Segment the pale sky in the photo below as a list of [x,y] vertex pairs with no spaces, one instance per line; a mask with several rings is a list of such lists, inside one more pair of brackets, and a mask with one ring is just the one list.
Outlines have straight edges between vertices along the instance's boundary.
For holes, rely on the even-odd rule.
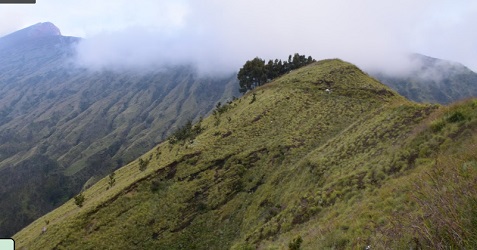
[[80,62],[95,67],[103,67],[119,63],[127,66],[165,62],[183,63],[194,62],[205,71],[220,71],[237,70],[247,60],[257,56],[265,59],[284,58],[295,52],[312,56],[317,59],[338,58],[354,63],[365,69],[384,67],[397,70],[406,66],[402,55],[414,52],[459,62],[477,72],[477,0],[403,0],[399,1],[365,0],[206,0],[199,1],[185,0],[75,0],[38,0],[36,5],[0,5],[0,36],[39,22],[50,21],[60,29],[63,35],[87,38],[78,48]]

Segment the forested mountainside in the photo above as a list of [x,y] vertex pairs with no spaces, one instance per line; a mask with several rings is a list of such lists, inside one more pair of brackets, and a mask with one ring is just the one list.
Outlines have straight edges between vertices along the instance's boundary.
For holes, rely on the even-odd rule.
[[211,111],[219,101],[224,102],[239,93],[235,74],[219,78],[199,76],[192,66],[161,67],[156,70],[94,71],[76,67],[72,62],[74,51],[73,47],[81,38],[62,36],[58,28],[50,23],[40,23],[0,38],[0,182],[2,186],[0,190],[0,236],[8,237],[40,216],[69,199],[85,185],[89,185],[121,166],[133,160],[167,137],[168,133],[189,120],[197,120]]
[[372,75],[385,84],[397,91],[402,95],[413,101],[425,103],[434,103],[447,104],[470,97],[477,97],[477,74],[460,63],[448,61],[417,54],[410,55],[410,63],[414,67],[410,67],[409,71],[398,74],[392,74],[381,72],[371,72]]
[[477,169],[476,148],[477,100],[470,100],[449,106],[422,104],[411,102],[369,76],[353,65],[339,60],[323,60],[293,71],[251,91],[235,101],[217,107],[212,114],[196,124],[182,127],[166,141],[159,144],[136,160],[117,170],[63,205],[32,223],[14,236],[18,248],[33,249],[283,249],[363,249],[369,246],[373,249],[462,248],[475,246],[477,229],[475,225]]

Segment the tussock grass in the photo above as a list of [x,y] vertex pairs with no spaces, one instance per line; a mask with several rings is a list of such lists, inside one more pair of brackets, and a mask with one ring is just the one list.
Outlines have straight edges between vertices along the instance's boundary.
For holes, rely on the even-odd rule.
[[[414,181],[436,164],[436,157],[466,145],[462,139],[474,128],[475,102],[467,103],[448,108],[411,103],[368,76],[352,65],[339,60],[325,60],[297,70],[261,87],[228,104],[227,108],[202,120],[200,133],[190,140],[173,144],[165,141],[140,158],[150,160],[146,170],[139,171],[138,160],[116,171],[114,186],[108,187],[108,177],[84,191],[85,201],[81,209],[71,201],[32,224],[14,236],[18,245],[31,249],[58,248],[78,249],[103,248],[210,249],[284,249],[297,244],[298,237],[303,240],[299,245],[304,249],[330,249],[363,248],[368,245],[390,248],[409,245],[413,236],[400,229],[396,222],[400,215],[410,221],[424,213],[419,204],[427,196],[413,196]],[[432,129],[430,118],[445,122],[439,130]],[[47,232],[40,234],[45,220],[50,220]],[[449,118],[457,111],[462,114],[457,121]],[[418,239],[421,245],[428,244],[424,236]]]

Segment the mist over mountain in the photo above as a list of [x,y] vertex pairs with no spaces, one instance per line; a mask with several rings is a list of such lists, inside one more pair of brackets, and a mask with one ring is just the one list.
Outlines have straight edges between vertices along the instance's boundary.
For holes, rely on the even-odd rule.
[[[245,0],[236,2],[200,1],[141,0],[141,4],[133,4],[128,1],[116,1],[114,5],[96,1],[88,0],[76,3],[46,3],[39,7],[42,13],[54,13],[64,26],[65,34],[73,34],[86,38],[78,46],[78,61],[89,67],[134,66],[133,62],[145,65],[179,62],[195,63],[203,71],[236,71],[245,61],[257,56],[263,58],[286,58],[291,53],[311,55],[316,59],[337,58],[352,62],[367,72],[375,68],[391,71],[401,71],[408,68],[407,54],[414,52],[460,62],[475,71],[477,67],[475,60],[477,56],[474,47],[477,37],[471,24],[476,22],[477,3],[467,0],[452,3],[444,0],[437,0],[389,2],[374,0],[365,0],[361,2],[319,2],[311,0],[275,2],[271,0],[257,1]],[[82,17],[85,13],[74,11],[91,5],[86,18]],[[23,19],[30,19],[33,14],[29,12]],[[60,15],[56,15],[60,9],[66,10]],[[25,20],[24,25],[30,23]]]
[[[230,1],[204,0],[39,1],[35,4],[0,4],[0,238],[13,237],[18,249],[238,249],[474,249],[477,244],[477,109],[476,91],[477,53],[477,0],[422,0],[380,1],[252,0]],[[305,65],[300,55],[311,56]]]
[[[332,29],[321,30],[321,25],[318,30],[324,33],[332,33],[324,39],[318,39],[315,31],[290,31],[296,27],[286,26],[274,33],[269,30],[260,30],[259,34],[263,39],[258,39],[254,36],[236,38],[236,33],[246,34],[250,28],[245,28],[245,23],[238,23],[233,32],[218,24],[209,22],[220,20],[200,19],[192,15],[193,22],[183,28],[175,31],[150,29],[138,25],[108,32],[101,32],[77,43],[75,50],[74,64],[96,71],[105,69],[112,70],[159,68],[165,65],[191,65],[198,70],[199,74],[220,76],[232,74],[240,68],[245,61],[257,56],[267,60],[283,53],[284,48],[296,50],[294,52],[309,51],[314,58],[337,57],[351,61],[409,99],[420,102],[448,103],[472,96],[477,96],[475,73],[465,66],[448,61],[417,54],[412,54],[400,44],[381,34],[374,34],[373,40],[379,41],[379,46],[370,48],[368,38],[364,35],[357,40],[348,37],[357,35],[355,29],[340,33],[334,29],[343,29],[340,24]],[[279,32],[293,34],[272,41],[268,40]],[[291,20],[292,23],[303,25],[302,20]],[[260,15],[253,10],[249,14],[256,18]],[[207,28],[197,25],[203,22],[207,23]],[[317,41],[311,47],[306,41]],[[315,17],[306,16],[305,21],[308,17],[311,22]],[[281,59],[286,59],[287,54],[283,54]],[[332,44],[328,39],[336,40]],[[325,22],[322,16],[319,20]],[[230,6],[225,7],[229,12]],[[276,20],[275,16],[270,20]]]
[[[62,36],[60,31],[53,23],[45,22],[34,25],[0,38],[0,182],[5,184],[0,188],[0,208],[3,212],[0,219],[0,236],[8,237],[25,225],[69,199],[83,187],[87,187],[112,171],[133,160],[165,139],[173,131],[189,120],[197,120],[211,111],[219,101],[224,102],[239,94],[235,71],[231,70],[246,55],[237,56],[220,51],[224,44],[214,47],[214,43],[206,39],[205,33],[192,35],[187,43],[173,43],[184,40],[181,34],[167,34],[161,37],[149,30],[131,28],[125,32],[107,34],[90,39]],[[400,67],[372,74],[405,96],[415,101],[446,103],[470,96],[475,96],[475,74],[461,65],[416,55],[409,59],[397,58],[411,63],[399,63]],[[185,46],[196,43],[191,47]]]
[[394,71],[378,70],[372,71],[369,73],[385,84],[389,86],[411,100],[419,102],[448,104],[460,100],[471,97],[477,97],[477,74],[465,66],[459,63],[435,58],[419,54],[413,54],[408,57],[409,65],[407,69],[402,71]]
[[90,185],[98,179],[139,156],[164,139],[175,129],[189,120],[197,120],[200,116],[204,116],[220,101],[224,102],[239,94],[235,74],[216,76],[198,76],[196,68],[190,65],[161,65],[157,67],[115,70],[111,69],[92,70],[78,65],[75,60],[77,45],[81,38],[62,36],[58,28],[50,23],[40,23],[0,38],[0,182],[2,186],[0,190],[0,236],[8,237],[27,224],[68,199],[85,185]]

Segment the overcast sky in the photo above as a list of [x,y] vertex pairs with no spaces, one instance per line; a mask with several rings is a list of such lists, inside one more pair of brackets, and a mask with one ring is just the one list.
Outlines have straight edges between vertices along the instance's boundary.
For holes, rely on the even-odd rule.
[[198,1],[186,0],[79,0],[38,0],[36,5],[0,5],[0,36],[39,22],[50,21],[60,28],[63,35],[87,38],[78,48],[80,63],[99,68],[111,65],[136,66],[167,62],[179,63],[195,62],[206,72],[236,70],[248,59],[258,56],[264,59],[279,58],[285,59],[288,55],[296,52],[312,56],[317,59],[342,58],[368,70],[381,67],[397,70],[407,67],[403,55],[413,52],[460,62],[477,72],[477,0],[403,0],[399,1],[361,0],[205,0]]

